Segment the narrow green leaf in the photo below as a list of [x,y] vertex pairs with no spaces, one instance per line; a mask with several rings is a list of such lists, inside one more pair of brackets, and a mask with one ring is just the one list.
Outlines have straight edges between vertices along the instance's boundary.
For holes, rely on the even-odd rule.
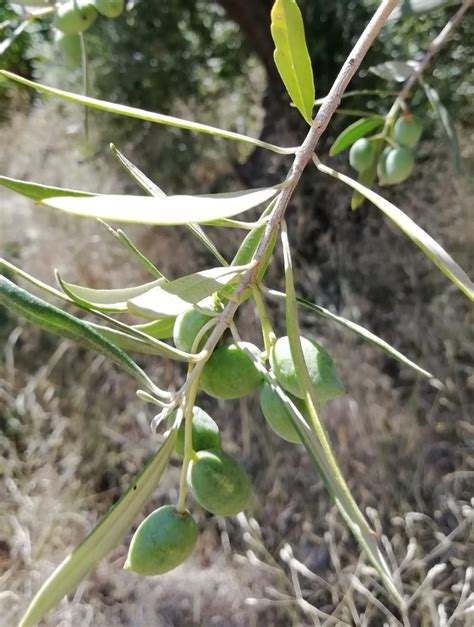
[[[112,152],[129,176],[150,196],[161,197],[166,196],[165,192],[142,172],[140,169],[131,162],[112,144],[110,146]],[[204,231],[200,225],[193,223],[186,225],[191,232],[214,256],[223,266],[228,265],[227,261]]]
[[401,210],[378,194],[349,177],[335,170],[315,161],[318,170],[340,180],[363,195],[378,208],[423,251],[432,262],[470,299],[474,301],[474,284],[463,270],[437,242]]
[[111,113],[132,117],[155,123],[182,128],[212,135],[245,143],[285,155],[296,153],[297,147],[281,147],[234,132],[221,129],[207,125],[161,114],[151,112],[127,106],[100,100],[49,87],[29,80],[7,71],[0,69],[0,75],[47,94],[60,97],[66,100]]
[[381,117],[373,117],[369,118],[362,118],[356,121],[344,129],[336,139],[332,145],[328,155],[334,156],[348,148],[359,139],[366,136],[372,131],[382,126],[383,126],[385,120]]
[[274,57],[275,63],[289,96],[298,109],[305,120],[312,125],[312,113],[315,97],[314,79],[310,58],[306,44],[303,21],[300,10],[295,0],[275,0],[271,13],[271,33],[275,46]]
[[366,521],[364,517],[351,497],[346,495],[345,491],[341,489],[340,481],[335,477],[323,447],[305,419],[285,392],[280,386],[272,373],[268,372],[260,360],[246,346],[241,347],[253,361],[256,367],[262,375],[274,388],[287,409],[292,423],[300,438],[307,452],[312,463],[319,474],[327,490],[334,500],[346,523],[363,549],[381,577],[387,589],[395,600],[400,604],[402,600],[394,584],[392,576],[385,559],[377,543],[376,536]]
[[[433,379],[434,375],[421,367],[401,353],[387,342],[359,324],[338,315],[301,297],[295,298],[299,304],[311,310],[320,316],[330,320],[348,329],[366,341],[380,349],[395,359],[419,373],[428,378]],[[266,293],[281,300],[285,300],[286,294],[276,290],[270,289],[266,289]]]
[[396,60],[386,62],[370,67],[369,71],[381,78],[385,80],[392,80],[396,82],[404,82],[414,74],[417,67],[417,63],[412,61],[400,61]]
[[188,309],[191,305],[199,303],[233,281],[243,272],[248,269],[248,265],[243,266],[221,267],[207,270],[182,277],[167,284],[161,284],[144,293],[128,302],[129,311],[145,318],[154,319],[165,316],[176,316]]
[[157,355],[173,359],[179,361],[183,361],[187,362],[190,360],[184,357],[180,359],[176,357],[175,352],[171,353],[172,347],[170,347],[170,353],[159,344],[155,343],[149,343],[143,339],[128,334],[122,331],[93,323],[88,324],[101,335],[115,345],[124,350],[147,354]]
[[454,123],[447,109],[441,101],[438,92],[433,88],[424,83],[422,83],[429,101],[435,113],[438,117],[445,132],[450,142],[453,159],[457,171],[460,171],[461,167],[461,156],[458,137]]
[[142,324],[134,325],[132,328],[156,339],[167,339],[173,337],[173,331],[176,318],[174,315],[169,317],[163,318]]
[[178,430],[172,428],[161,446],[141,473],[134,479],[129,488],[92,531],[56,569],[34,597],[20,623],[20,627],[32,627],[38,623],[45,614],[59,603],[63,597],[71,593],[96,565],[101,560],[120,543],[129,531],[135,519],[150,500],[173,452]]
[[70,197],[86,197],[95,196],[96,194],[75,190],[44,185],[21,180],[3,176],[0,176],[0,185],[9,189],[21,195],[36,201],[42,201],[49,198],[65,196]]
[[154,281],[134,287],[113,289],[97,289],[89,288],[66,282],[56,272],[56,276],[60,285],[64,292],[75,302],[87,308],[110,313],[126,312],[128,301],[140,295],[149,291],[159,285],[168,283],[166,279],[158,279]]
[[278,191],[277,187],[241,191],[228,194],[219,194],[203,196],[192,196],[182,195],[158,197],[123,195],[102,195],[83,198],[73,197],[50,198],[43,201],[44,205],[75,215],[119,222],[161,225],[182,225],[192,223],[207,223],[224,218],[228,218],[247,211],[271,199]]
[[0,304],[20,315],[39,327],[65,338],[70,339],[105,356],[115,363],[122,367],[143,385],[155,392],[157,388],[142,369],[124,352],[106,339],[85,322],[40,299],[19,287],[4,277],[0,275]]

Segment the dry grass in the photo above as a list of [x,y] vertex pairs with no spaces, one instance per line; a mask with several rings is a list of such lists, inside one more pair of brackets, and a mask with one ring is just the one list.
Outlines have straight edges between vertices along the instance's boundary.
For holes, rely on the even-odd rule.
[[[45,621],[45,625],[170,625],[417,625],[462,626],[472,622],[474,599],[471,591],[472,537],[473,426],[470,418],[469,357],[472,347],[467,306],[455,290],[429,266],[405,239],[386,225],[376,211],[366,209],[354,216],[347,209],[347,195],[323,183],[316,197],[295,206],[291,218],[292,238],[299,243],[299,281],[306,295],[371,328],[437,374],[447,385],[441,390],[418,380],[383,355],[327,323],[304,314],[303,324],[331,350],[349,394],[328,407],[325,419],[344,471],[360,504],[367,510],[385,546],[402,592],[412,601],[403,617],[390,604],[329,500],[301,448],[284,444],[268,431],[253,398],[240,404],[203,401],[223,429],[225,448],[242,459],[252,476],[255,492],[253,519],[216,520],[195,509],[202,529],[197,552],[187,564],[166,576],[146,580],[121,571],[126,545],[121,546]],[[41,582],[116,499],[156,446],[147,429],[154,412],[135,398],[133,382],[102,359],[29,327],[24,321],[8,319],[0,328],[3,359],[0,372],[1,511],[0,516],[0,607],[2,624],[14,625]],[[18,245],[20,266],[51,282],[52,268],[59,265],[66,277],[92,286],[133,284],[146,278],[97,225],[43,212],[7,193],[0,195],[0,247],[11,241]],[[65,140],[72,123],[50,106],[38,109],[27,119],[17,116],[5,137],[11,151],[1,156],[0,170],[10,175],[78,187],[117,190],[123,185],[102,157],[84,161],[80,150]],[[441,160],[428,162],[441,182],[433,186],[421,175],[397,195],[402,204],[469,269],[468,190],[465,182],[450,179],[449,167]],[[128,230],[169,275],[181,274],[206,261],[179,231]],[[174,460],[148,510],[177,497],[179,467]],[[144,361],[163,385],[176,385],[177,375],[172,364]],[[248,305],[238,321],[243,336],[256,339],[253,309]],[[279,262],[272,268],[268,283],[279,284]],[[318,218],[307,224],[308,202]],[[36,137],[34,149],[23,150],[33,132]],[[281,321],[283,313],[272,306],[274,318]],[[332,213],[331,226],[323,218]]]

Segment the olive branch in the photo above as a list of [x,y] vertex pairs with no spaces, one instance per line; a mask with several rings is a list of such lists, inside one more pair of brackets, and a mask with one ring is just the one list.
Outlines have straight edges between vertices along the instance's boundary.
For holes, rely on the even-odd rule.
[[[63,561],[34,597],[20,625],[33,625],[83,579],[96,563],[121,541],[153,492],[171,456],[182,422],[184,422],[184,451],[177,512],[184,517],[189,474],[197,464],[192,435],[194,403],[203,371],[227,329],[260,375],[275,390],[311,460],[344,519],[380,577],[388,594],[404,615],[406,601],[378,545],[376,535],[355,502],[338,465],[318,414],[319,402],[312,385],[303,350],[298,319],[299,304],[355,332],[424,376],[433,376],[369,331],[296,296],[289,240],[285,222],[286,211],[305,168],[312,161],[320,172],[338,179],[372,202],[398,226],[464,294],[473,299],[472,281],[444,249],[399,209],[363,184],[320,163],[316,153],[319,141],[339,106],[364,57],[397,4],[397,0],[383,0],[347,58],[314,118],[314,79],[305,40],[302,17],[294,0],[276,0],[272,10],[272,34],[275,44],[275,63],[290,97],[310,128],[300,147],[280,147],[241,134],[185,120],[110,103],[44,86],[2,70],[1,75],[36,89],[93,108],[213,135],[295,157],[284,181],[269,188],[206,196],[168,196],[112,145],[112,152],[125,170],[144,190],[147,196],[102,195],[62,189],[1,177],[0,184],[47,206],[76,215],[113,221],[186,226],[217,259],[219,267],[169,281],[137,248],[122,231],[104,225],[151,273],[155,280],[143,286],[114,290],[93,290],[68,283],[57,273],[60,291],[41,282],[3,259],[0,266],[43,290],[94,315],[110,326],[103,326],[77,318],[33,296],[5,278],[0,278],[0,303],[49,331],[68,337],[96,350],[127,369],[147,390],[138,390],[139,397],[161,408],[151,425],[154,431],[177,412],[156,454],[123,496],[75,550]],[[285,300],[286,322],[291,357],[302,383],[303,399],[307,412],[303,415],[266,364],[275,347],[276,337],[267,313],[263,295]],[[127,350],[146,352],[189,363],[186,381],[175,395],[157,387],[128,355]],[[404,84],[387,116],[363,128],[384,126],[383,138],[415,84],[422,81],[422,74],[474,0],[467,0],[438,36],[417,69]],[[188,352],[165,344],[176,317],[192,306],[210,318],[196,335]],[[258,354],[242,341],[233,320],[240,305],[250,296],[255,300],[262,329],[264,351]],[[202,226],[248,229],[248,234],[230,265],[218,250]],[[261,283],[280,233],[285,267],[285,294],[268,288]],[[269,201],[257,224],[235,220],[235,216]],[[111,314],[125,311],[139,315],[149,321],[140,325],[121,324]],[[346,148],[361,131],[360,124],[357,131],[344,137]]]

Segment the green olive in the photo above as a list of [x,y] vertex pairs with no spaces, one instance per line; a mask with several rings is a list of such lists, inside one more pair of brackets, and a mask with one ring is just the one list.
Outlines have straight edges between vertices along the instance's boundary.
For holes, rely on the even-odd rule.
[[[292,443],[301,443],[300,438],[293,424],[288,410],[278,394],[274,386],[265,381],[261,387],[259,399],[262,412],[266,420],[273,431],[283,439]],[[302,415],[304,416],[306,412],[306,407],[303,400],[290,395],[290,398]]]
[[385,161],[386,177],[387,184],[396,184],[401,182],[408,178],[412,172],[414,167],[414,158],[412,152],[407,148],[402,147],[400,148],[393,148],[389,153]]
[[209,395],[216,398],[229,399],[236,399],[247,395],[255,391],[261,382],[262,378],[250,357],[240,347],[245,344],[257,353],[259,348],[247,343],[220,345],[214,352],[204,366],[200,382],[201,388]]
[[197,459],[192,462],[189,473],[189,481],[194,498],[206,510],[216,515],[227,516],[233,516],[249,507],[251,499],[251,486],[246,472],[238,461],[220,449],[205,450],[197,453]]
[[398,118],[395,124],[393,136],[395,141],[402,146],[408,148],[414,147],[418,142],[422,133],[422,125],[418,118],[417,118],[409,114]]
[[366,170],[373,164],[376,156],[376,148],[374,143],[365,138],[360,138],[351,147],[349,154],[349,162],[352,168],[359,172]]
[[115,18],[121,15],[124,9],[124,0],[94,0],[93,3],[98,12],[104,16],[108,18]]
[[[176,347],[183,351],[190,353],[192,350],[193,344],[197,335],[202,328],[211,318],[197,309],[192,308],[177,316],[173,329],[173,339]],[[209,331],[199,344],[198,351],[205,342],[211,331]]]
[[392,149],[390,146],[386,146],[382,152],[379,158],[377,165],[377,173],[380,185],[384,185],[387,184],[386,160],[389,154]]
[[94,22],[97,16],[97,11],[92,5],[84,0],[77,0],[77,3],[72,0],[59,6],[54,19],[54,27],[68,35],[72,35],[80,33],[88,29]]
[[162,574],[175,568],[190,556],[194,549],[198,535],[198,527],[188,511],[178,512],[174,506],[168,505],[159,508],[150,514],[139,526],[132,539],[124,569],[144,576]]
[[[301,343],[305,362],[311,382],[313,386],[313,391],[318,403],[324,403],[344,393],[344,388],[338,376],[331,358],[324,348],[314,341],[301,336]],[[301,383],[301,374],[297,371],[291,355],[290,345],[288,336],[277,339],[271,353],[271,365],[279,384],[288,392],[302,399],[304,395]]]
[[[197,406],[193,407],[192,428],[192,442],[193,450],[197,451],[220,447],[221,438],[218,426],[214,420],[202,409]],[[184,457],[185,431],[185,421],[183,420],[178,431],[177,439],[175,447],[175,451],[180,457]],[[167,422],[168,428],[172,426],[176,417],[176,410],[168,418]]]

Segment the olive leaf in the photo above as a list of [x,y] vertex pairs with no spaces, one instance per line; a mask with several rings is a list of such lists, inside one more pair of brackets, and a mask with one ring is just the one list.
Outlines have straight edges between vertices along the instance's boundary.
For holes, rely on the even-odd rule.
[[409,16],[418,13],[425,13],[449,4],[452,4],[452,0],[404,0],[400,7],[396,7],[388,19],[388,22],[398,20],[403,17]]
[[271,13],[271,33],[275,45],[274,60],[281,78],[291,99],[309,125],[312,123],[312,113],[315,97],[314,80],[310,57],[307,48],[304,30],[304,25],[300,10],[295,0],[275,0]]
[[388,80],[392,80],[396,82],[404,82],[416,72],[417,67],[417,63],[413,61],[400,61],[397,60],[393,61],[389,61],[370,67],[369,71],[381,78]]
[[0,55],[4,54],[15,40],[19,37],[32,21],[30,19],[26,19],[18,25],[11,35],[0,42]]
[[4,176],[0,176],[0,185],[28,198],[38,202],[50,198],[63,196],[72,197],[89,197],[94,196],[97,194],[87,192],[45,185],[12,178]]
[[447,109],[441,101],[438,92],[423,81],[423,87],[432,108],[439,119],[444,130],[450,142],[453,159],[456,168],[459,173],[461,167],[461,156],[458,137],[454,123]]
[[182,277],[166,284],[158,284],[150,290],[128,301],[127,306],[129,311],[145,318],[154,319],[169,316],[175,316],[190,308],[190,305],[197,304],[232,282],[243,272],[248,269],[248,265],[213,268]]
[[127,354],[96,331],[87,323],[29,293],[0,274],[0,304],[20,315],[39,327],[65,338],[70,339],[105,356],[115,363],[121,366],[141,383],[154,392],[158,390],[157,386],[152,382],[146,374]]
[[245,143],[284,155],[295,154],[297,147],[281,147],[234,132],[221,129],[207,125],[174,117],[101,100],[85,96],[50,87],[24,78],[8,71],[0,70],[0,75],[47,94],[57,96],[69,101],[111,113],[122,115],[155,123],[182,128],[212,135]]
[[377,128],[382,127],[385,121],[383,117],[372,117],[368,118],[363,118],[356,121],[347,127],[341,132],[332,145],[328,155],[333,156],[338,154],[351,146],[360,138],[364,137]]
[[[166,356],[161,346],[154,343],[149,343],[145,340],[126,333],[122,331],[94,323],[89,323],[89,326],[116,346],[123,349],[140,353]],[[173,352],[173,359],[180,361]],[[183,357],[182,361],[190,361]]]
[[[366,341],[370,343],[418,373],[430,379],[434,379],[434,375],[424,369],[404,355],[387,342],[364,327],[354,322],[336,314],[325,308],[311,302],[301,297],[296,298],[298,304],[309,309],[324,318],[331,320],[353,332]],[[276,290],[265,288],[265,292],[270,296],[282,300],[286,300],[286,294]]]
[[107,221],[156,225],[183,225],[191,223],[208,223],[215,222],[223,218],[228,218],[247,211],[271,199],[279,191],[277,187],[269,187],[221,194],[194,196],[182,195],[154,197],[127,195],[101,195],[86,197],[67,197],[47,198],[41,203],[48,207],[60,210],[73,215],[92,218],[100,218]]
[[96,565],[101,560],[123,540],[136,518],[150,500],[174,450],[178,429],[172,428],[161,446],[144,469],[132,482],[129,488],[88,535],[56,569],[34,597],[20,623],[20,627],[34,627],[46,613],[61,601],[63,597],[71,593]]
[[[292,421],[311,459],[320,472],[330,493],[334,499],[343,517],[380,576],[387,590],[397,602],[401,602],[401,598],[394,583],[391,572],[377,544],[376,537],[354,499],[340,470],[324,428],[317,413],[317,402],[304,357],[301,342],[297,303],[294,284],[291,255],[286,229],[286,224],[282,222],[281,239],[283,250],[286,296],[285,302],[287,331],[292,359],[299,374],[301,387],[304,393],[304,399],[308,412],[309,429],[302,429],[301,421],[296,419]],[[290,418],[295,416],[295,406],[290,408]]]
[[63,291],[76,303],[87,308],[110,313],[126,312],[128,301],[140,295],[149,291],[159,285],[169,283],[163,278],[134,287],[111,289],[99,289],[89,288],[66,282],[56,271],[56,277]]
[[314,159],[314,163],[319,171],[340,180],[360,193],[377,207],[424,252],[427,257],[471,300],[474,300],[474,284],[464,271],[436,241],[401,210],[378,194],[349,177],[321,163]]
[[174,325],[176,318],[175,316],[170,316],[142,324],[134,325],[132,328],[156,339],[167,339],[173,336]]

